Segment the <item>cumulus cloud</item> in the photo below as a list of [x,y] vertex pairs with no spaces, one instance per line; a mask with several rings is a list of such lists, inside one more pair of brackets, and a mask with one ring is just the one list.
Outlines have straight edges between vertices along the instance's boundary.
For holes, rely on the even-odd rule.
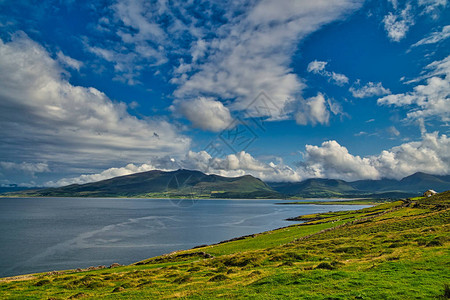
[[443,27],[441,31],[437,32],[434,32],[430,34],[426,37],[424,38],[412,45],[412,47],[416,47],[418,46],[437,43],[450,37],[450,25],[448,25]]
[[399,11],[395,13],[389,12],[389,14],[385,16],[383,20],[384,26],[389,38],[393,41],[398,42],[405,37],[411,26],[414,25],[414,20],[413,15],[411,11],[412,8],[410,4],[407,4],[404,9]]
[[307,71],[312,73],[321,75],[328,78],[329,81],[337,85],[342,86],[345,84],[347,84],[349,80],[348,77],[343,74],[327,71],[325,68],[328,63],[327,62],[314,60],[308,64]]
[[233,120],[228,109],[221,102],[212,98],[200,97],[189,101],[179,101],[176,105],[176,110],[192,122],[193,126],[204,130],[208,130],[217,132],[226,128],[230,125]]
[[421,141],[405,143],[392,149],[383,151],[380,155],[372,158],[373,164],[379,171],[380,177],[399,178],[418,172],[423,172],[442,175],[450,173],[450,138],[445,135],[440,135],[437,132],[433,133],[427,133],[423,136]]
[[26,161],[32,163],[45,161],[59,172],[76,169],[80,165],[89,166],[93,169],[110,165],[114,162],[145,162],[153,155],[186,153],[191,140],[179,134],[176,128],[164,119],[158,118],[139,119],[127,113],[127,106],[123,103],[113,102],[103,93],[95,88],[71,85],[63,76],[64,71],[56,60],[52,59],[47,51],[41,46],[22,33],[13,35],[11,42],[0,41],[0,114],[0,126],[2,130],[0,137],[0,157],[7,157],[12,161]]
[[232,177],[247,175],[249,174],[266,181],[297,181],[301,179],[301,176],[292,168],[284,164],[282,160],[278,158],[278,161],[266,163],[255,159],[251,154],[241,151],[235,154],[231,154],[223,158],[210,157],[210,154],[205,151],[195,152],[190,151],[181,163],[184,167],[199,170],[209,174],[215,174],[223,176]]
[[376,83],[370,82],[363,86],[359,86],[359,81],[356,82],[356,87],[354,86],[350,87],[350,91],[355,98],[364,98],[376,96],[380,96],[388,94],[392,93],[391,92],[390,90],[383,87],[381,82]]
[[325,98],[322,93],[318,93],[317,96],[306,99],[305,101],[299,109],[295,116],[295,121],[296,119],[297,124],[302,125],[312,124],[313,125],[320,124],[324,125],[329,123],[330,112],[329,112]]
[[419,171],[434,174],[448,174],[450,171],[450,139],[445,135],[440,135],[436,132],[434,133],[425,133],[420,141],[405,143],[387,150],[382,151],[379,155],[374,156],[362,157],[350,154],[345,146],[341,146],[337,141],[326,141],[320,146],[306,145],[305,160],[301,168],[298,172],[302,172],[310,177],[323,177],[349,180],[391,178],[400,179]]
[[195,152],[189,151],[183,159],[178,160],[168,157],[155,158],[151,163],[146,163],[141,165],[129,164],[124,167],[118,168],[110,168],[99,173],[87,174],[71,178],[64,178],[57,181],[49,181],[44,186],[63,186],[71,184],[83,184],[141,172],[149,171],[157,169],[159,170],[168,171],[179,169],[183,169],[198,170],[208,174],[214,174],[229,177],[236,177],[250,174],[265,181],[298,181],[302,178],[295,170],[283,163],[281,159],[275,162],[264,163],[256,159],[250,154],[243,151],[220,158],[213,157],[205,151]]
[[381,98],[377,101],[379,105],[390,105],[400,107],[404,107],[408,109],[407,117],[411,119],[428,118],[439,118],[444,122],[450,121],[450,56],[447,56],[446,58],[440,61],[436,61],[426,66],[427,74],[416,80],[420,81],[426,79],[425,84],[420,84],[415,86],[412,91],[405,93],[389,95]]
[[59,186],[64,186],[74,184],[82,184],[104,180],[109,179],[115,177],[128,175],[141,172],[151,171],[157,169],[150,164],[142,164],[138,166],[134,164],[129,164],[124,167],[116,168],[110,168],[99,173],[93,174],[84,174],[77,177],[69,178],[65,178],[55,181],[49,181],[44,184],[44,186],[52,187]]
[[379,174],[376,168],[372,166],[369,158],[362,158],[349,153],[346,147],[342,146],[335,140],[323,142],[320,146],[306,145],[304,168],[307,174],[310,174],[310,177],[321,177],[345,179],[349,180],[354,179],[359,179],[378,178]]
[[[390,178],[399,179],[417,172],[423,172],[442,175],[450,173],[450,138],[445,135],[440,135],[436,132],[432,133],[425,132],[421,140],[402,144],[384,151],[377,155],[363,157],[351,154],[346,147],[333,140],[323,142],[320,146],[306,145],[302,160],[297,168],[293,168],[283,163],[282,159],[278,158],[274,161],[264,162],[243,151],[220,158],[211,156],[208,152],[204,151],[197,152],[189,151],[184,158],[178,160],[165,156],[154,159],[150,162],[140,165],[130,164],[121,168],[110,168],[100,173],[83,175],[73,178],[67,178],[56,181],[47,182],[46,186],[58,186],[76,183],[80,184],[157,169],[167,171],[181,168],[201,171],[205,173],[231,177],[241,176],[249,174],[266,181],[299,181],[309,178],[332,178],[350,181],[364,179],[373,179]],[[398,131],[393,127],[387,129],[397,136]]]

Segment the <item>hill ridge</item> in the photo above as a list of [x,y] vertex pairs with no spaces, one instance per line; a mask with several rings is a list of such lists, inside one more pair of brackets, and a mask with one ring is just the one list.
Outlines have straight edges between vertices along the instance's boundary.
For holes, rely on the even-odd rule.
[[197,170],[180,169],[172,171],[153,170],[115,177],[99,181],[82,184],[74,184],[62,187],[27,190],[4,194],[8,196],[17,196],[76,197],[133,197],[166,198],[247,198],[251,199],[260,198],[266,199],[277,198],[356,198],[360,197],[383,198],[401,198],[418,196],[428,189],[432,189],[440,192],[450,189],[450,175],[434,175],[421,172],[417,172],[399,180],[391,179],[346,181],[341,179],[325,178],[311,178],[297,182],[267,182],[248,174],[235,177],[228,177],[215,174],[206,174]]

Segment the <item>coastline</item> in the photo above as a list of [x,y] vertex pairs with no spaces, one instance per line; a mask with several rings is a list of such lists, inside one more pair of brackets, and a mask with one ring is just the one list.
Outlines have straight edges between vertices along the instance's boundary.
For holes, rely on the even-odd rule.
[[[201,299],[223,297],[229,298],[258,297],[263,292],[265,298],[313,298],[322,299],[327,297],[351,299],[367,298],[372,299],[380,298],[401,299],[418,297],[425,299],[437,298],[447,294],[446,264],[448,257],[449,192],[441,196],[397,201],[357,210],[318,213],[315,220],[229,240],[218,244],[202,245],[186,250],[179,250],[137,262],[133,264],[111,268],[91,268],[75,271],[40,273],[10,277],[0,281],[0,289],[6,298],[22,298],[32,295],[39,298],[75,298],[84,297],[92,299],[105,298],[173,298],[177,297]],[[417,289],[418,278],[425,288]],[[390,284],[401,281],[401,285]]]
[[[206,244],[199,243],[194,246],[186,248],[177,248],[176,252],[182,251],[186,251],[206,246],[213,246],[235,241],[239,240],[243,240],[247,238],[251,238],[270,233],[271,232],[289,227],[302,222],[297,220],[291,220],[291,217],[297,215],[293,212],[288,212],[291,210],[285,212],[285,216],[287,212],[288,217],[283,217],[278,220],[281,221],[288,221],[284,223],[295,221],[289,225],[285,225],[274,227],[272,227],[273,229],[257,231],[251,231],[247,234],[236,234],[222,240],[218,240],[210,242]],[[56,268],[50,267],[44,271],[24,273],[16,273],[10,276],[16,276],[30,274],[38,274],[52,271]],[[269,200],[269,207],[276,203],[274,199],[256,199],[257,200],[261,203],[265,202]],[[145,256],[145,260],[151,257],[156,257],[160,255],[165,255],[168,253],[172,253],[172,251],[169,251],[164,254],[157,254],[149,256]],[[119,259],[114,261],[121,263],[130,264],[134,264],[137,260],[134,262],[124,262]],[[101,201],[101,199],[110,200],[112,204],[115,198],[94,198]],[[240,200],[245,202],[250,203],[255,200],[255,199],[239,199]],[[208,202],[214,207],[214,202],[218,199],[212,199]],[[219,199],[225,201],[238,201],[238,199],[227,199]],[[71,265],[73,266],[67,270],[77,269],[81,265],[75,266]],[[124,198],[117,198],[117,200],[122,200],[122,203],[126,203]],[[149,200],[160,200],[165,201],[169,199],[146,199]],[[27,200],[32,201],[35,197],[28,197]],[[135,203],[137,203],[143,198],[137,198]],[[53,197],[52,200],[58,200],[59,197]],[[87,270],[88,265],[82,268],[83,270]],[[346,211],[351,210],[354,208],[348,207]],[[180,212],[183,213],[184,209],[185,208],[181,208]],[[198,201],[205,201],[208,199],[201,199]],[[225,205],[227,204],[221,201],[221,205]],[[70,236],[68,241],[73,238]],[[59,203],[54,201],[51,203]],[[81,198],[85,200],[88,198]],[[67,203],[71,201],[65,201]],[[270,209],[271,212],[274,209]],[[44,198],[49,198],[47,197],[41,197]],[[74,199],[75,201],[78,199]],[[96,265],[94,262],[94,266]]]

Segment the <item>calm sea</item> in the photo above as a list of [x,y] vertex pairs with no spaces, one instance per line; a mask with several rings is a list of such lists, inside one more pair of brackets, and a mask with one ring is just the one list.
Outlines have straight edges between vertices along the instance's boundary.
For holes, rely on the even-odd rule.
[[200,200],[194,203],[186,201],[180,203],[164,199],[60,198],[0,198],[0,277],[29,273],[104,265],[109,265],[115,262],[127,264],[176,250],[191,248],[198,245],[214,243],[235,237],[269,230],[294,224],[284,219],[310,213],[356,209],[368,206],[330,205],[274,205],[283,200]]

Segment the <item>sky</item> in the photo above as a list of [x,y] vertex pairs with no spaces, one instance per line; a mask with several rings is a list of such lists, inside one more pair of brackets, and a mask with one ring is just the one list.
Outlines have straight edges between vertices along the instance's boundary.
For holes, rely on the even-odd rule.
[[204,1],[126,0],[108,1],[40,0],[0,0],[0,186],[59,186],[76,183],[80,184],[150,170],[192,169],[225,176],[253,175],[265,181],[298,181],[310,178],[332,178],[348,180],[392,178],[399,179],[419,171],[439,175],[450,174],[450,6],[447,0],[371,0],[280,0]]

